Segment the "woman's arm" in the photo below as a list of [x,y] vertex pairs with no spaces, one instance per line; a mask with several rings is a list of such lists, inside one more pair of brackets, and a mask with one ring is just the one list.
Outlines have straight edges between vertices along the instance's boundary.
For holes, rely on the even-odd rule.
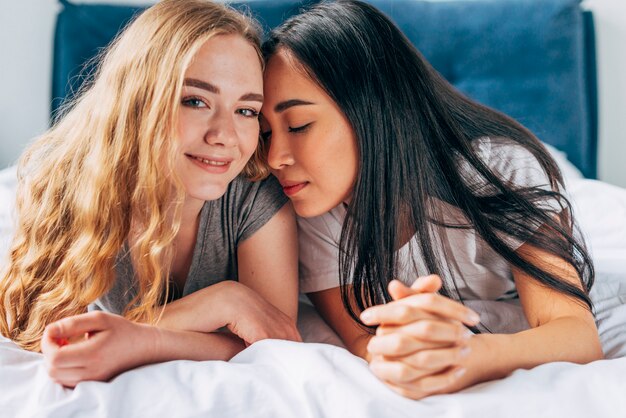
[[[227,281],[208,287],[169,304],[165,308],[158,327],[134,323],[119,316],[102,312],[92,312],[63,319],[48,326],[42,340],[42,349],[50,376],[59,383],[71,387],[84,380],[108,380],[124,371],[147,364],[178,359],[199,360],[228,360],[248,345],[265,338],[279,338],[299,341],[300,337],[295,325],[297,314],[297,246],[295,221],[291,205],[287,204],[268,222],[240,245],[238,253],[240,283]],[[61,341],[84,336],[88,336],[65,346]],[[227,327],[232,333],[211,332]]]
[[256,291],[259,295],[286,314],[295,324],[297,319],[298,295],[298,251],[297,230],[294,211],[291,203],[287,202],[266,224],[238,246],[238,268],[239,282]]
[[[347,312],[342,301],[341,288],[337,287],[322,291],[309,293],[308,296],[322,317],[340,337],[348,349],[354,354],[369,362],[373,359],[371,354],[368,350],[368,345],[373,335],[354,321]],[[434,293],[438,291],[441,286],[441,280],[435,276],[428,276],[416,279],[410,289],[400,285],[395,281],[390,284],[390,293],[397,299],[402,299],[408,296],[420,294]],[[457,340],[463,340],[465,328],[460,323],[453,326],[454,335],[450,344]],[[471,311],[462,306],[460,311],[463,316]],[[396,335],[400,340],[405,337],[401,334]],[[394,343],[401,344],[401,340]],[[433,318],[433,315],[424,314]]]
[[172,330],[181,330],[207,333],[226,328],[242,340],[246,346],[263,339],[284,339],[296,341],[300,341],[300,337],[295,324],[294,320],[266,300],[253,290],[241,283],[232,281],[224,281],[195,292],[167,305],[158,324],[160,328]]
[[[468,348],[461,357],[459,352],[427,349],[394,358],[395,353],[410,351],[404,346],[394,346],[390,344],[370,344],[370,354],[378,357],[372,369],[377,376],[395,390],[405,396],[417,399],[436,393],[450,393],[480,382],[504,377],[519,368],[530,368],[552,361],[565,361],[584,363],[603,358],[594,318],[587,308],[564,294],[546,288],[518,269],[513,272],[523,309],[532,328],[516,334],[478,334],[467,342]],[[549,271],[575,285],[580,286],[576,273],[571,266],[558,258],[528,245],[524,245],[517,251],[521,256],[538,266]],[[384,324],[390,314],[389,304],[369,309],[371,324]],[[444,379],[440,378],[451,366],[461,372]],[[378,327],[385,336],[390,327],[382,325]],[[380,356],[387,356],[382,361]]]
[[[475,341],[475,360],[480,361],[479,357],[490,358],[489,368],[482,367],[483,371],[477,377],[481,380],[488,380],[505,376],[519,368],[528,369],[547,362],[556,361],[565,361],[577,363],[585,363],[604,358],[594,318],[587,306],[561,293],[543,286],[519,269],[513,269],[513,273],[522,306],[531,329],[516,334],[506,335],[477,335]],[[561,259],[535,247],[525,244],[516,251],[524,258],[539,267],[549,271],[576,286],[581,287],[575,269]]]
[[[117,315],[99,311],[68,317],[49,325],[44,332],[41,345],[49,375],[57,382],[68,387],[75,387],[79,382],[89,380],[106,381],[123,372],[143,365],[172,360],[228,360],[252,343],[265,338],[279,338],[300,340],[293,320],[245,286],[235,282],[223,282],[197,292],[172,304],[172,315],[165,314],[163,323],[157,326],[135,323]],[[210,332],[226,326],[233,333]]]
[[198,291],[167,305],[159,324],[163,328],[205,332],[210,332],[226,326],[248,344],[267,338],[287,339],[299,341],[300,337],[295,326],[297,314],[297,246],[295,221],[291,204],[287,203],[261,228],[239,245],[238,252],[239,282],[225,281]]
[[351,353],[365,359],[366,361],[370,361],[367,345],[372,335],[359,325],[351,318],[342,302],[340,287],[336,287],[326,290],[309,293],[307,295],[320,315],[325,321],[335,332],[339,336],[346,347]]
[[[54,381],[68,387],[75,387],[79,382],[89,380],[106,381],[127,370],[147,364],[180,359],[195,360],[228,360],[244,348],[243,342],[232,335],[221,333],[202,333],[164,329],[144,324],[135,323],[120,316],[100,311],[96,311],[65,318],[49,325],[46,329],[42,338],[41,345],[48,373]],[[67,340],[74,340],[69,345]]]
[[[120,316],[100,311],[87,313],[66,318],[49,325],[44,333],[41,345],[49,375],[52,379],[65,386],[73,387],[81,381],[90,380],[106,381],[125,371],[147,364],[180,359],[193,360],[228,360],[251,343],[264,338],[282,338],[300,339],[294,326],[289,318],[250,289],[238,283],[229,281],[220,283],[201,290],[168,305],[159,327],[132,322]],[[234,333],[211,332],[226,326]]]

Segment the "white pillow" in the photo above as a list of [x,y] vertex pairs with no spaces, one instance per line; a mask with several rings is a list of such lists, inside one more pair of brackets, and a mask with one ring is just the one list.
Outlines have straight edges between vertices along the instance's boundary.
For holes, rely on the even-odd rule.
[[584,178],[584,177],[580,170],[569,161],[566,154],[547,143],[542,143],[547,149],[552,157],[556,162],[560,169],[566,181],[573,179],[580,179]]
[[0,186],[4,186],[10,189],[14,190],[17,184],[17,166],[14,165],[0,171]]

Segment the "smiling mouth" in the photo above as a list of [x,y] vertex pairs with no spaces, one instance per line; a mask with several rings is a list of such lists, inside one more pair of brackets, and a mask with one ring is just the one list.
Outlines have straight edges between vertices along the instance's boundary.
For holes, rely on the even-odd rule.
[[223,161],[215,161],[193,156],[190,155],[189,157],[195,160],[210,166],[215,166],[219,167],[228,165],[231,162]]
[[215,174],[222,174],[227,173],[230,169],[231,164],[234,160],[228,158],[212,157],[206,158],[206,156],[199,156],[188,154],[184,155],[195,165],[203,170],[208,173]]

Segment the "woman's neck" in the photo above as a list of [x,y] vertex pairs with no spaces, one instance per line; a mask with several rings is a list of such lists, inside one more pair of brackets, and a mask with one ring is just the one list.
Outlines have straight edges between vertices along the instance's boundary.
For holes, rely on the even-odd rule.
[[186,197],[182,207],[181,214],[181,228],[185,225],[193,224],[198,220],[203,206],[205,201],[188,197]]
[[181,294],[191,267],[192,262],[197,239],[201,212],[204,202],[196,199],[187,199],[183,204],[181,216],[181,221],[179,230],[173,242],[174,251],[170,277],[172,281]]
[[[182,229],[191,225],[197,224],[204,202],[204,201],[186,197],[180,209],[180,224]],[[132,244],[145,228],[145,225],[140,221],[132,219],[128,239],[128,241]],[[174,212],[171,205],[169,210],[165,215],[163,222],[172,223],[174,222]]]

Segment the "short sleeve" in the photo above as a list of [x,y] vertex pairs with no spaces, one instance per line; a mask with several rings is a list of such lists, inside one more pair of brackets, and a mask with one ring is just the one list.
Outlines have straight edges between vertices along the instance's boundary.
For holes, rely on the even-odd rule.
[[305,293],[314,292],[339,287],[339,240],[346,210],[341,205],[324,214],[311,218],[298,218],[299,257],[300,292]]
[[[480,157],[492,172],[500,178],[507,186],[517,190],[528,189],[542,190],[548,192],[554,192],[549,177],[535,156],[527,149],[521,145],[507,138],[481,138],[476,140],[474,144]],[[543,211],[558,214],[564,209],[558,194],[552,194],[546,193],[532,202],[535,207]],[[471,185],[477,196],[485,197],[496,193],[495,188],[480,176],[466,176],[474,179]],[[501,231],[500,236],[509,243],[511,249],[518,249],[525,241]],[[542,225],[525,218],[518,220],[534,231]]]
[[274,176],[271,176],[266,179],[257,182],[253,182],[241,177],[234,180],[229,192],[228,200],[234,201],[234,204],[230,205],[232,209],[237,211],[237,229],[236,234],[237,242],[243,241],[251,236],[271,219],[284,205],[288,199],[284,194],[280,185]]
[[[537,159],[528,149],[507,138],[479,138],[474,143],[479,156],[492,171],[506,184],[515,189],[534,188],[546,191],[553,191],[549,177]],[[542,200],[535,202],[536,207],[546,211],[560,212],[562,208],[558,198],[546,195]],[[479,196],[486,196],[493,192],[492,187],[478,176],[474,176],[475,182],[472,186]]]

